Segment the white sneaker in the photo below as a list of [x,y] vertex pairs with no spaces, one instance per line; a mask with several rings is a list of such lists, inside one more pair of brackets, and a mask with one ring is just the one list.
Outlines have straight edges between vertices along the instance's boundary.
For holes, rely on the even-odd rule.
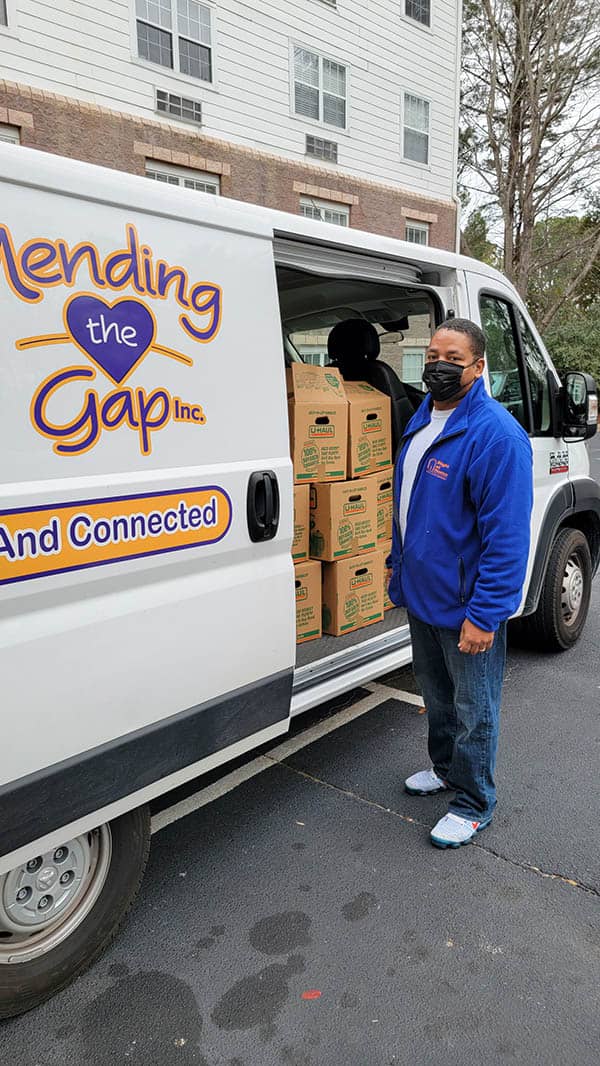
[[446,783],[431,769],[418,772],[408,778],[405,782],[405,790],[412,795],[425,796],[434,794],[448,789]]
[[457,848],[470,842],[474,837],[491,823],[491,818],[484,822],[472,821],[450,812],[441,818],[431,831],[430,836],[433,845],[440,848]]

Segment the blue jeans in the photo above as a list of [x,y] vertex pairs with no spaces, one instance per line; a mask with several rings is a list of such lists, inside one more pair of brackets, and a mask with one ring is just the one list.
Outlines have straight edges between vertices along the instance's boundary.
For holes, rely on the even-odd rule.
[[474,656],[458,651],[459,631],[430,626],[409,615],[413,652],[413,668],[422,691],[429,722],[428,750],[434,770],[457,793],[449,806],[450,811],[469,820],[483,822],[491,819],[496,803],[496,791],[494,777],[498,741],[500,704],[506,657],[506,623],[502,623],[495,635],[492,649]]

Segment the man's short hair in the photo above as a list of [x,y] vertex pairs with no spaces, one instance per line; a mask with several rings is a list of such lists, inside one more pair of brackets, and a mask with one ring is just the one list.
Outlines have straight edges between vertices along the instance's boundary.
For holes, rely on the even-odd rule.
[[473,353],[477,359],[484,358],[486,341],[484,332],[477,324],[470,320],[462,318],[449,318],[443,322],[436,329],[434,334],[441,330],[454,331],[468,336]]

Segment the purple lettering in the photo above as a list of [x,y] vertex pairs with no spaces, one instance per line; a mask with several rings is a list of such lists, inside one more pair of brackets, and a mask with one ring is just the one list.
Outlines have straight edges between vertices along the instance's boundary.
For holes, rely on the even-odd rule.
[[[91,538],[91,534],[89,531],[91,524],[91,520],[87,514],[80,514],[73,517],[70,521],[68,527],[68,538],[70,543],[76,548],[84,548],[89,545]],[[80,537],[78,528],[81,524],[86,532]]]
[[[127,249],[115,253],[106,258],[103,265],[105,277],[112,288],[121,288],[131,282],[135,290],[140,294],[144,293],[140,278],[140,265],[138,255],[137,233],[132,225],[127,225],[126,229],[127,237]],[[121,266],[126,268],[120,273]]]
[[[169,419],[171,412],[171,402],[169,394],[164,390],[158,389],[147,396],[144,388],[137,388],[136,395],[140,419],[140,445],[142,454],[147,455],[151,453],[151,432],[161,428]],[[155,416],[155,409],[158,410]]]
[[179,318],[182,326],[194,339],[205,342],[213,339],[220,327],[222,310],[221,289],[217,286],[205,283],[201,283],[194,286],[190,295],[191,306],[198,314],[210,316],[209,324],[203,329],[197,329],[184,314]]
[[75,454],[84,451],[96,441],[98,436],[98,422],[97,397],[94,390],[87,390],[83,407],[79,415],[72,421],[63,425],[55,425],[48,421],[45,414],[46,404],[55,391],[65,382],[95,378],[95,370],[82,367],[63,370],[47,379],[39,388],[34,396],[32,411],[32,420],[41,433],[52,438],[68,438],[84,432],[75,444],[55,444],[55,450],[60,454]]
[[6,226],[0,224],[0,263],[3,264],[8,283],[16,294],[27,301],[36,302],[41,299],[41,292],[37,289],[28,288],[21,280],[17,264],[17,259],[10,232]]
[[101,410],[101,420],[103,425],[108,429],[114,429],[124,421],[132,428],[139,428],[139,422],[135,417],[133,409],[133,399],[131,390],[125,388],[124,390],[113,392],[108,395],[103,402]]
[[147,526],[150,535],[155,536],[159,535],[162,531],[162,517],[159,512],[154,511],[148,515]]
[[183,307],[190,308],[190,303],[186,296],[187,277],[182,268],[170,268],[168,264],[163,261],[159,261],[157,265],[157,284],[158,294],[162,299],[167,295],[169,287],[173,281],[177,281],[176,301]]
[[[23,272],[30,280],[42,285],[53,285],[59,283],[62,279],[62,274],[58,272],[49,275],[42,273],[46,268],[56,262],[57,255],[55,246],[49,241],[40,240],[31,242],[21,250],[21,267]],[[47,253],[40,257],[39,252]]]
[[187,530],[189,527],[186,521],[187,511],[186,505],[184,501],[180,501],[178,506],[178,510],[180,518],[180,525],[183,530]]
[[65,284],[69,286],[73,284],[82,261],[87,257],[89,276],[98,287],[105,287],[106,283],[100,271],[98,252],[94,245],[83,243],[70,250],[68,246],[64,240],[58,240],[57,245],[59,257],[61,261]]

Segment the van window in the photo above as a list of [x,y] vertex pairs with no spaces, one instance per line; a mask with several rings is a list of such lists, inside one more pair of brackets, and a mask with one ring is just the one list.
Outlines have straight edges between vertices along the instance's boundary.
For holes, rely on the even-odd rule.
[[521,312],[517,310],[517,316],[525,365],[529,386],[532,407],[533,433],[541,435],[551,432],[550,398],[547,374],[548,370],[548,365],[526,321]]
[[481,324],[486,337],[486,357],[489,373],[491,393],[529,432],[526,396],[520,368],[517,343],[514,331],[513,318],[507,301],[498,297],[482,294],[480,298],[480,308]]

